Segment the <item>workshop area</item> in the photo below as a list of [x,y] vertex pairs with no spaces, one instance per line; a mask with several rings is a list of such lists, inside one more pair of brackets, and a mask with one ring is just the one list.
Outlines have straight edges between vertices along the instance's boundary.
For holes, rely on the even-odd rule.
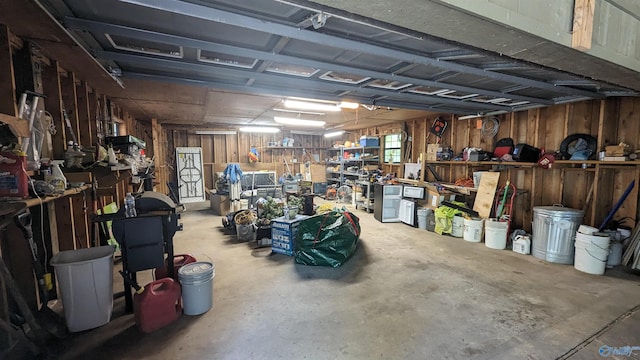
[[640,9],[632,0],[553,0],[519,1],[405,0],[397,2],[335,0],[101,0],[4,0],[0,10],[0,359],[172,358],[239,359],[561,359],[640,358],[640,53],[636,40],[640,32]]

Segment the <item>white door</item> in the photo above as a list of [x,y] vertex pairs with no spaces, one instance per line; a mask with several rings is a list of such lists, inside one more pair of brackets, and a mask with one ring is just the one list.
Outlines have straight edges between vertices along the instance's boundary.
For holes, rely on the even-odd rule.
[[204,190],[202,154],[202,149],[199,147],[176,147],[176,176],[178,184],[178,192],[179,200],[182,204],[186,203],[201,202],[206,200]]

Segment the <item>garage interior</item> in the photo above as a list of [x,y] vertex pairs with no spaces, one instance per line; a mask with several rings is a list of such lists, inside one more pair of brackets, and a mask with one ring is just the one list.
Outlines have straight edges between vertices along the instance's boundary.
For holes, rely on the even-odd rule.
[[[257,359],[288,358],[332,359],[373,358],[581,359],[622,356],[639,359],[640,232],[637,228],[640,178],[639,51],[640,7],[630,0],[519,1],[403,0],[395,3],[321,0],[231,1],[111,0],[92,2],[73,0],[7,0],[0,3],[0,114],[2,219],[0,297],[1,353],[8,358],[166,358]],[[170,323],[145,331],[141,293],[132,296],[131,283],[147,286],[161,277],[147,263],[153,250],[169,257],[183,253],[215,266],[209,308],[197,315],[187,313],[203,296],[184,299],[185,292],[204,285],[182,284],[183,308]],[[117,245],[116,257],[107,256],[109,303],[102,324],[74,330],[65,289],[60,258]],[[305,266],[301,233],[294,248],[276,248],[275,224],[287,224],[294,197],[298,202],[302,229],[314,218],[306,199],[344,221],[339,227],[353,236],[350,252],[331,266]],[[280,211],[263,239],[254,219],[248,240],[239,220],[271,214],[271,198],[283,198],[273,209]],[[134,239],[153,238],[152,249],[137,258]],[[499,251],[493,247],[496,225],[506,224]],[[476,222],[485,223],[484,240],[470,235]],[[128,193],[135,195],[134,215],[125,214]],[[331,227],[320,221],[312,246]],[[100,316],[79,310],[78,324]],[[228,175],[240,169],[247,180],[236,182]],[[159,310],[145,321],[155,323],[167,315]],[[544,216],[563,218],[558,229]],[[528,241],[530,256],[515,250]],[[593,244],[605,238],[605,250]],[[170,265],[167,276],[179,278]]]

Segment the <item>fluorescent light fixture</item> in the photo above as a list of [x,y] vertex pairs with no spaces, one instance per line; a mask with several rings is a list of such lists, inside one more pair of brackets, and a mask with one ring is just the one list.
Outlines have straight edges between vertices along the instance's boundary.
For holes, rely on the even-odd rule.
[[306,101],[298,100],[288,99],[284,101],[284,106],[288,108],[293,108],[306,110],[319,111],[324,111],[337,112],[342,110],[337,104]]
[[341,101],[338,106],[341,108],[346,109],[358,109],[360,105],[359,103],[345,101]]
[[200,135],[236,135],[237,133],[236,131],[232,130],[197,130],[196,129],[195,134]]
[[299,110],[295,110],[278,108],[273,108],[272,111],[291,113],[300,114],[313,115],[322,116],[326,114],[323,112],[316,112]]
[[337,131],[333,132],[325,133],[324,136],[325,138],[336,137],[344,134],[346,132],[344,131]]
[[251,126],[249,127],[241,127],[240,126],[239,131],[243,132],[264,133],[277,133],[281,130],[280,129],[276,127],[256,127]]
[[309,120],[296,118],[278,117],[274,117],[274,121],[278,123],[286,125],[299,126],[322,127],[327,123],[325,121]]

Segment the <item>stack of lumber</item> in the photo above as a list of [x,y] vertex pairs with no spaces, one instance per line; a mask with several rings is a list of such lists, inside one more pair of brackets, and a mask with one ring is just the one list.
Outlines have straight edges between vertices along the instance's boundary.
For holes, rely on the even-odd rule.
[[631,236],[631,240],[628,245],[628,246],[623,255],[622,264],[627,266],[631,261],[631,269],[640,269],[640,224],[634,230]]

